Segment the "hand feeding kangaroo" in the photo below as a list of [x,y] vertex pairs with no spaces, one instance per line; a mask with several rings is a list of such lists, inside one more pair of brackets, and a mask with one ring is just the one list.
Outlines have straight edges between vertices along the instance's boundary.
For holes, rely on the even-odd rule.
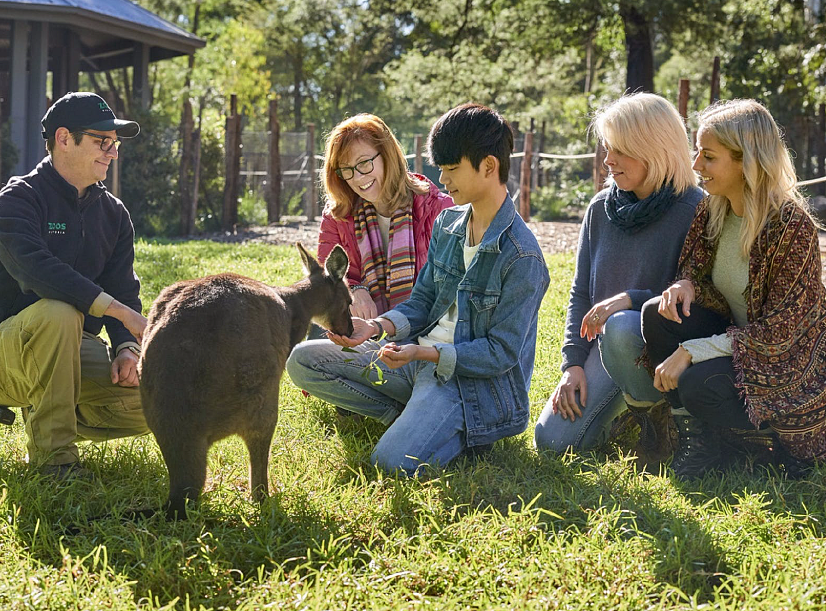
[[169,473],[170,489],[167,507],[167,517],[185,517],[186,500],[196,501],[206,481],[207,451],[214,442],[237,433],[246,443],[250,459],[250,485],[253,498],[260,501],[267,497],[269,451],[278,416],[279,385],[287,357],[294,346],[303,339],[312,320],[337,333],[349,336],[353,330],[349,307],[352,301],[345,278],[349,263],[345,250],[336,245],[323,267],[296,242],[307,277],[287,288],[276,288],[236,274],[223,274],[179,282],[163,290],[149,312],[140,365],[140,386],[145,418],[159,445]]

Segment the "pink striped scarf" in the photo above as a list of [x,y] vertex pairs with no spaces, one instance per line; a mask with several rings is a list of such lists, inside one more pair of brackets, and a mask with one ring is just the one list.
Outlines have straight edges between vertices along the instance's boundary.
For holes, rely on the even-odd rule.
[[395,211],[390,220],[388,254],[385,254],[376,210],[372,203],[363,200],[358,212],[354,217],[355,233],[362,261],[362,283],[367,287],[379,313],[385,312],[406,300],[410,294],[415,280],[415,252],[413,230],[412,213],[410,208]]

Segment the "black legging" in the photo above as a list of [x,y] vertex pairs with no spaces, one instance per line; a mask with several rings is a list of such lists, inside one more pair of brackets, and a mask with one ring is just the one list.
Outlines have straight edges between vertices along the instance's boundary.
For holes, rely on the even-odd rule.
[[[746,429],[754,428],[748,419],[744,403],[734,382],[736,377],[731,357],[720,357],[690,365],[680,376],[677,389],[666,393],[666,397],[673,408],[685,407],[690,414],[716,427]],[[651,364],[656,367],[672,354],[682,341],[725,333],[730,323],[716,313],[695,304],[691,305],[689,317],[683,316],[681,305],[677,305],[683,323],[676,323],[661,316],[658,312],[661,297],[655,297],[646,302],[642,309],[642,331]]]

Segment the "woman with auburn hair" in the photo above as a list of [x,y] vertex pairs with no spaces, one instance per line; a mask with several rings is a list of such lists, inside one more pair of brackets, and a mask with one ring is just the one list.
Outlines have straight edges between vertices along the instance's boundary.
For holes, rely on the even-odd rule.
[[587,449],[606,442],[614,420],[629,407],[644,427],[641,441],[652,451],[657,441],[648,412],[655,404],[660,411],[666,409],[649,373],[635,364],[644,347],[640,327],[640,309],[643,303],[666,288],[674,278],[680,249],[702,195],[692,170],[689,143],[684,123],[673,105],[658,95],[642,93],[623,97],[598,111],[591,126],[607,150],[605,161],[609,171],[610,184],[593,198],[584,216],[577,250],[576,269],[571,289],[562,350],[562,377],[540,416],[534,433],[537,447],[562,452],[568,448]]
[[696,478],[721,465],[720,432],[746,433],[762,425],[771,429],[794,459],[811,460],[826,457],[826,290],[821,279],[822,268],[817,229],[796,186],[795,171],[779,129],[770,113],[755,100],[733,100],[711,106],[700,115],[695,169],[709,195],[700,205],[681,252],[677,282],[643,306],[643,329],[648,359],[655,368],[654,383],[673,406],[681,445],[672,465],[679,478]]
[[317,255],[322,265],[335,245],[340,244],[348,254],[350,265],[347,276],[352,292],[352,315],[371,320],[407,299],[418,273],[425,264],[434,220],[442,210],[453,205],[452,200],[424,176],[410,173],[400,144],[384,122],[379,117],[369,114],[360,114],[343,121],[332,130],[327,139],[324,167],[324,183],[327,195],[327,203],[322,216]]

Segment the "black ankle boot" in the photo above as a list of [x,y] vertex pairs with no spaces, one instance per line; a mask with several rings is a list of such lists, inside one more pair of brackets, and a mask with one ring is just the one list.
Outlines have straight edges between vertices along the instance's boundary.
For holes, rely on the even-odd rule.
[[677,477],[681,479],[689,479],[698,478],[721,464],[721,456],[719,440],[718,436],[707,429],[702,421],[692,416],[680,415],[675,415],[674,418],[679,437],[679,448],[675,454],[672,463],[672,467]]

